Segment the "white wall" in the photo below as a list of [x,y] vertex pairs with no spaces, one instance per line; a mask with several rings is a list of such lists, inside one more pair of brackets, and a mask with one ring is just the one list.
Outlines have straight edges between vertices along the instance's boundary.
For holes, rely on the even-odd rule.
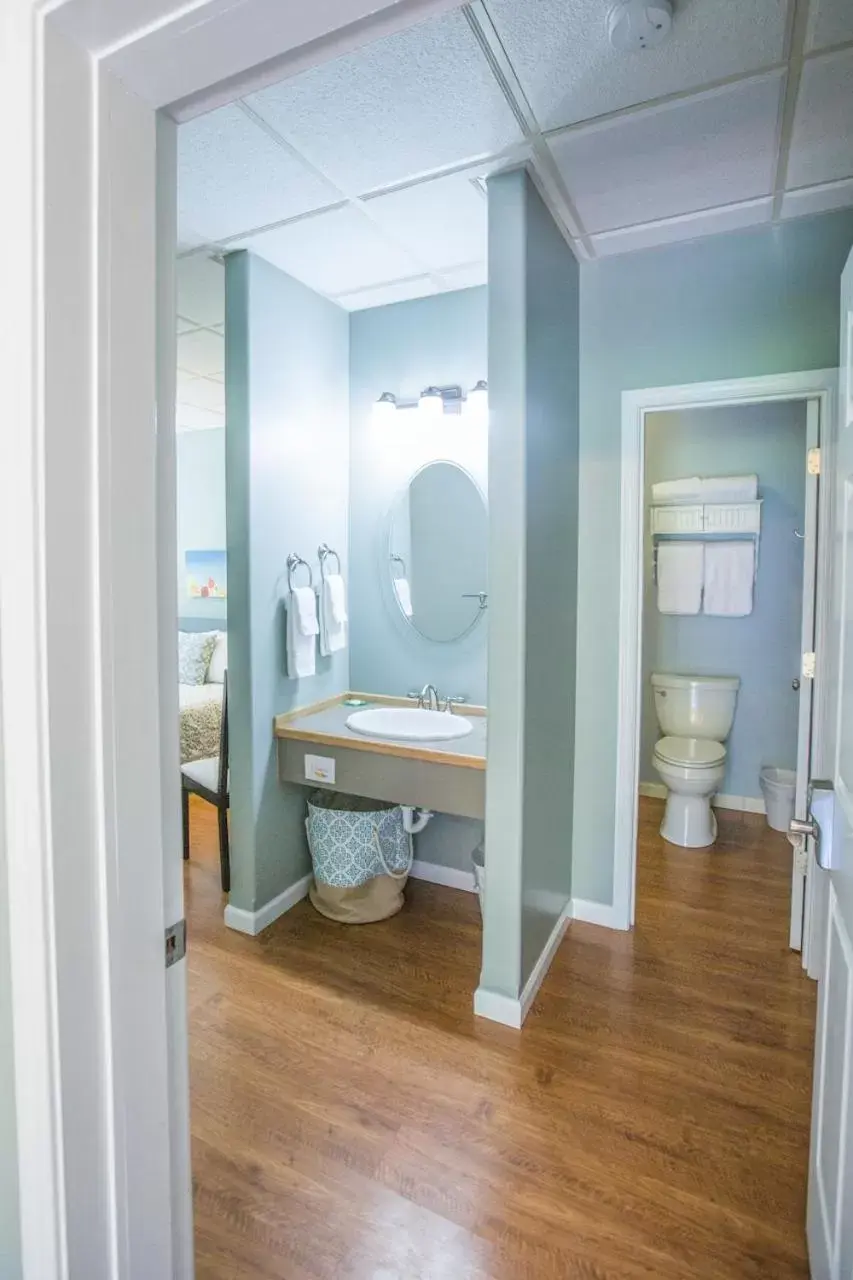
[[187,594],[185,556],[187,550],[226,550],[225,429],[215,429],[180,432],[177,436],[177,482],[178,610],[179,619],[209,619],[213,622],[219,622],[227,617],[227,600],[191,599]]
[[763,764],[792,768],[796,765],[798,697],[790,685],[799,668],[803,565],[803,544],[792,531],[803,531],[805,494],[806,408],[802,402],[672,412],[646,415],[646,511],[654,481],[697,475],[757,473],[763,505],[759,560],[753,612],[747,618],[681,617],[658,613],[652,569],[652,544],[646,518],[644,595],[642,743],[640,781],[660,783],[652,762],[653,746],[659,736],[650,681],[652,671],[740,676],[741,686],[733,729],[727,744],[726,777],[720,792],[760,799],[759,772]]

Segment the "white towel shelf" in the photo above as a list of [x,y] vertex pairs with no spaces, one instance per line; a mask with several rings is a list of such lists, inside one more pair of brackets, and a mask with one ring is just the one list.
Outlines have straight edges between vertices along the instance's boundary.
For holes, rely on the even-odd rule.
[[659,504],[650,506],[650,530],[653,541],[653,577],[657,581],[657,539],[670,537],[755,539],[755,574],[757,579],[762,499],[737,503],[677,504]]
[[692,535],[703,534],[736,536],[760,534],[762,499],[739,503],[719,503],[688,505],[653,505],[650,509],[650,528],[652,535]]

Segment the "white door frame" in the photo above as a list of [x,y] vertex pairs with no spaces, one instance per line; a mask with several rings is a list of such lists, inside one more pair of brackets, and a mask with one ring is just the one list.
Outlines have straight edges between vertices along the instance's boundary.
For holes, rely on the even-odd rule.
[[[710,408],[795,400],[816,400],[820,403],[821,443],[829,436],[826,427],[835,408],[839,372],[833,369],[626,391],[622,393],[621,512],[618,704],[613,926],[629,930],[634,924],[637,846],[639,761],[642,695],[642,645],[644,514],[644,438],[646,413],[682,409]],[[832,495],[826,489],[820,499],[818,543],[816,629],[817,674],[814,690],[813,749],[812,774],[817,776],[825,766],[821,753],[825,715],[825,691],[820,675],[829,604],[829,531]]]
[[170,266],[174,242],[174,127],[156,113],[180,98],[180,119],[211,103],[211,85],[218,101],[461,3],[457,0],[323,0],[308,5],[271,0],[122,0],[2,0],[0,7],[0,148],[5,168],[0,233],[7,248],[0,319],[0,459],[0,725],[7,898],[9,916],[21,1247],[24,1280],[185,1280],[192,1275],[184,962],[165,970],[163,929],[182,912],[177,766],[176,569],[174,550],[174,300]]

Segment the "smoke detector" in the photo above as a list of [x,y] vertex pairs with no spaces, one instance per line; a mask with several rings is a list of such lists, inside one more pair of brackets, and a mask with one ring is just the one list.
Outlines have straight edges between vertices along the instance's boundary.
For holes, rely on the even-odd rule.
[[665,41],[671,29],[673,8],[671,0],[619,0],[609,11],[607,22],[609,39],[614,49],[622,53],[637,52],[656,47]]

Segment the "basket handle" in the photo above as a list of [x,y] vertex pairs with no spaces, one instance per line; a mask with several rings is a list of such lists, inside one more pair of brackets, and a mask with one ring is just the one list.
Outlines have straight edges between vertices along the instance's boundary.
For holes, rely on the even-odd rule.
[[378,826],[374,821],[373,828],[373,836],[379,860],[385,873],[391,878],[395,880],[403,880],[410,874],[414,858],[413,840],[411,835],[408,835],[409,853],[407,865],[403,871],[396,872],[389,867],[384,855],[379,837]]

